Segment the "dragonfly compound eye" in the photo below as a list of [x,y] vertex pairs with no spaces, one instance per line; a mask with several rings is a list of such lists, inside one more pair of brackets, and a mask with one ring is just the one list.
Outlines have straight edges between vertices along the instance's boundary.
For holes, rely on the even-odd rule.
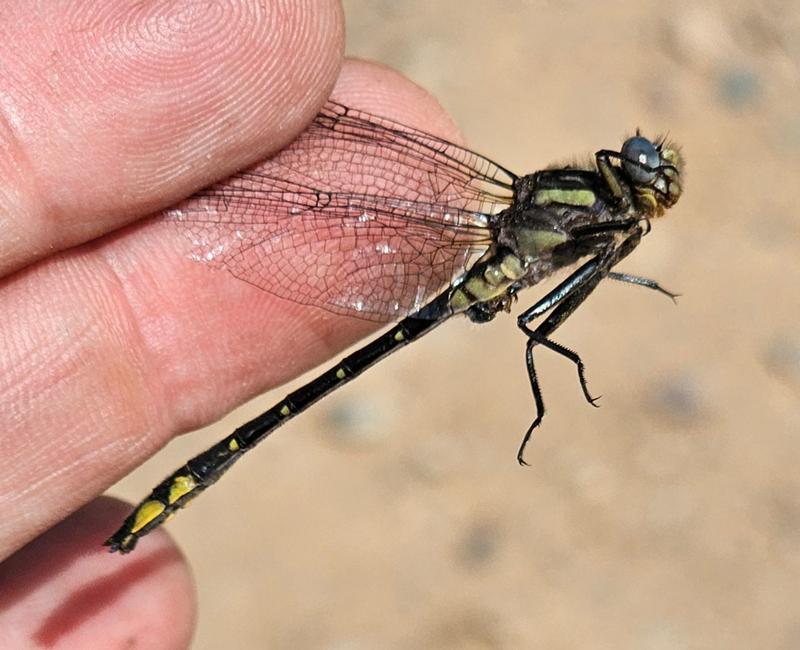
[[661,163],[661,156],[655,145],[646,138],[639,136],[634,136],[625,141],[621,150],[622,164],[627,175],[636,183],[649,184],[656,180],[657,170]]

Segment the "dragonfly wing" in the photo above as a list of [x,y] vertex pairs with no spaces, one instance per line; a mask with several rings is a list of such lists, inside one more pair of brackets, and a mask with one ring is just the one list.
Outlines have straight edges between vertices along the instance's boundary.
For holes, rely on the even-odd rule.
[[280,297],[368,320],[390,321],[414,312],[468,267],[475,255],[491,245],[488,217],[509,205],[514,176],[479,155],[431,135],[329,101],[310,127],[295,142],[271,159],[197,194],[166,214],[192,240],[193,256]]

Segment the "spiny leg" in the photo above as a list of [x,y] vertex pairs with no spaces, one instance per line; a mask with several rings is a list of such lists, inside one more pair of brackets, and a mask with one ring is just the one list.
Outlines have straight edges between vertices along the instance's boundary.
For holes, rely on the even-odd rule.
[[517,460],[520,465],[529,465],[524,459],[524,452],[534,430],[541,424],[545,411],[545,407],[535,368],[533,356],[533,349],[536,345],[540,344],[570,359],[577,365],[580,382],[585,397],[591,405],[597,407],[596,401],[601,397],[594,398],[588,391],[584,372],[585,367],[579,356],[567,348],[545,338],[540,338],[536,335],[536,331],[532,331],[526,344],[526,365],[536,408],[536,415],[534,420],[527,430],[524,436],[517,453]]
[[[628,274],[612,272],[608,270],[633,250],[639,241],[641,233],[633,233],[616,248],[612,238],[602,252],[586,262],[552,290],[524,312],[518,316],[518,326],[525,331],[526,325],[567,299],[572,293],[591,278],[599,273],[595,283],[607,276],[620,281],[627,282],[658,290],[670,296],[676,295],[665,290],[655,281]],[[581,237],[613,236],[617,229],[605,224],[600,224],[581,229]],[[631,227],[629,221],[626,227]]]
[[670,298],[675,303],[680,294],[674,293],[662,287],[657,281],[647,278],[630,274],[618,272],[608,272],[607,277],[616,281],[628,283],[654,290]]
[[581,388],[586,400],[595,407],[598,398],[594,398],[589,392],[584,370],[585,366],[579,356],[572,351],[550,340],[547,336],[553,331],[580,305],[596,286],[602,276],[596,279],[592,278],[575,288],[568,298],[559,304],[545,321],[533,331],[525,324],[519,325],[528,337],[526,348],[526,362],[537,411],[536,418],[527,431],[524,437],[517,454],[517,459],[520,464],[526,465],[524,458],[524,450],[535,428],[539,426],[543,418],[544,408],[541,392],[535,372],[533,360],[533,346],[542,345],[564,356],[576,364]]
[[[552,341],[548,337],[575,311],[597,286],[602,279],[609,275],[611,268],[620,260],[627,256],[640,243],[641,231],[633,233],[618,246],[611,242],[603,252],[590,260],[582,266],[555,289],[518,318],[518,326],[529,338],[526,350],[526,361],[537,408],[537,416],[525,435],[517,456],[518,462],[524,465],[524,450],[534,430],[541,422],[544,412],[544,406],[534,368],[532,350],[536,344],[544,345],[571,360],[577,366],[581,388],[588,402],[596,406],[595,400],[589,392],[584,373],[584,364],[577,354]],[[535,330],[531,329],[528,324],[551,307],[555,308]],[[647,280],[636,276],[624,276],[643,280]],[[649,280],[644,286],[651,286]]]
[[[585,373],[585,366],[578,354],[562,345],[553,341],[549,337],[577,308],[596,287],[604,276],[600,271],[599,258],[594,258],[566,280],[564,284],[568,289],[556,304],[553,310],[544,321],[534,330],[529,327],[529,323],[542,313],[541,303],[545,301],[547,297],[522,314],[518,320],[518,326],[535,345],[542,345],[568,359],[576,365],[582,390],[587,401],[595,406],[596,399],[589,393]],[[581,273],[585,267],[589,267],[592,273]]]
[[539,425],[543,418],[545,412],[545,408],[535,369],[532,350],[536,343],[533,339],[529,339],[526,344],[526,365],[536,408],[536,417],[526,432],[517,453],[517,460],[520,465],[526,466],[530,465],[524,459],[524,450],[535,428]]
[[[524,450],[534,430],[542,421],[545,409],[533,359],[533,346],[542,345],[564,356],[576,364],[582,390],[587,401],[595,406],[596,399],[589,393],[585,373],[585,367],[579,355],[547,337],[579,306],[597,285],[603,276],[601,271],[608,255],[600,255],[588,261],[553,290],[518,317],[518,326],[528,337],[526,348],[526,364],[536,407],[536,417],[524,437],[517,454],[517,460],[522,465],[528,465],[524,460]],[[553,310],[546,320],[533,331],[528,323],[552,308]]]
[[534,345],[542,345],[547,348],[568,359],[576,366],[579,378],[579,382],[586,401],[593,406],[599,408],[597,402],[602,396],[593,397],[588,389],[588,384],[585,375],[585,364],[577,353],[570,349],[554,341],[539,333],[537,327],[537,330],[526,332],[530,342]]
[[519,327],[525,331],[528,324],[562,302],[576,289],[600,269],[600,261],[599,256],[591,259],[580,267],[552,290],[524,312],[518,316],[517,323]]

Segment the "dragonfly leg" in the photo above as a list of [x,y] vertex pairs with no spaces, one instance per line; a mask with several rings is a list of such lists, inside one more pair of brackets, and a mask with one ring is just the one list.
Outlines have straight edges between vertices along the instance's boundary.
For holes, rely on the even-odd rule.
[[545,412],[545,408],[535,369],[533,357],[533,348],[536,344],[535,340],[529,338],[526,344],[526,365],[536,408],[536,417],[526,432],[517,453],[517,461],[520,465],[525,466],[529,465],[524,459],[524,450],[535,428],[538,427],[542,420]]
[[654,290],[670,298],[676,303],[676,298],[681,295],[672,292],[662,287],[657,281],[647,278],[630,274],[618,272],[609,272],[607,277],[613,280],[633,284]]
[[588,385],[585,374],[585,365],[581,358],[577,353],[539,333],[538,328],[528,334],[529,342],[533,340],[533,345],[542,345],[547,348],[568,359],[576,366],[580,384],[582,391],[587,402],[595,407],[600,407],[597,403],[602,396],[593,397],[588,389]]
[[529,427],[524,436],[517,453],[517,460],[520,465],[529,465],[524,459],[524,452],[534,430],[540,425],[545,412],[545,408],[541,390],[535,368],[533,354],[533,348],[537,345],[542,345],[568,358],[577,365],[580,384],[585,397],[591,405],[597,407],[597,401],[602,396],[594,397],[589,393],[585,373],[585,365],[576,353],[563,346],[540,335],[535,330],[530,332],[526,346],[526,366],[533,395],[536,409],[535,419]]
[[[536,345],[541,345],[567,358],[576,365],[583,394],[589,403],[596,407],[597,399],[589,392],[585,375],[585,366],[579,355],[571,350],[551,340],[548,336],[564,322],[594,289],[602,278],[606,255],[592,258],[557,287],[518,318],[518,326],[528,338],[526,349],[526,365],[536,407],[536,417],[524,436],[517,455],[518,462],[523,465],[527,464],[524,460],[524,450],[533,432],[540,424],[544,415],[544,404],[534,364],[533,349]],[[552,312],[535,330],[528,326],[533,320],[551,308]]]
[[[598,255],[587,262],[553,290],[518,318],[518,327],[528,336],[528,344],[526,348],[526,362],[537,408],[537,416],[524,437],[517,456],[518,462],[524,465],[524,450],[534,430],[541,422],[544,412],[544,408],[540,390],[533,365],[533,354],[532,350],[535,345],[542,345],[569,359],[576,365],[582,390],[587,401],[595,407],[598,398],[594,398],[589,392],[585,376],[585,367],[579,355],[548,338],[582,303],[598,285],[600,281],[611,274],[610,269],[633,250],[640,241],[641,231],[636,231],[618,245],[611,243]],[[643,278],[614,273],[612,277],[655,289],[658,284]],[[551,312],[536,329],[531,329],[529,323],[552,308]]]

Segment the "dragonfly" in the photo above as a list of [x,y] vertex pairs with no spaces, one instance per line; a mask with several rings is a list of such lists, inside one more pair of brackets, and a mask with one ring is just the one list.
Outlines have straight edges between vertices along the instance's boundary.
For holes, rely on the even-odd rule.
[[140,502],[106,543],[112,552],[129,553],[143,537],[218,480],[240,458],[284,424],[385,357],[425,335],[455,315],[464,315],[475,323],[486,323],[511,310],[520,292],[565,269],[568,276],[516,318],[525,340],[525,363],[537,413],[516,453],[518,462],[525,465],[524,449],[546,412],[533,358],[536,347],[547,348],[575,364],[583,396],[593,405],[580,355],[553,340],[552,334],[606,278],[638,285],[675,297],[654,280],[613,270],[651,231],[651,221],[663,215],[681,196],[684,161],[678,147],[664,138],[649,139],[638,133],[625,139],[619,150],[601,149],[587,163],[550,167],[521,177],[480,154],[415,128],[329,100],[297,140],[274,157],[194,195],[164,216],[191,240],[193,258],[282,298],[344,315],[392,325],[389,329],[177,469]]

